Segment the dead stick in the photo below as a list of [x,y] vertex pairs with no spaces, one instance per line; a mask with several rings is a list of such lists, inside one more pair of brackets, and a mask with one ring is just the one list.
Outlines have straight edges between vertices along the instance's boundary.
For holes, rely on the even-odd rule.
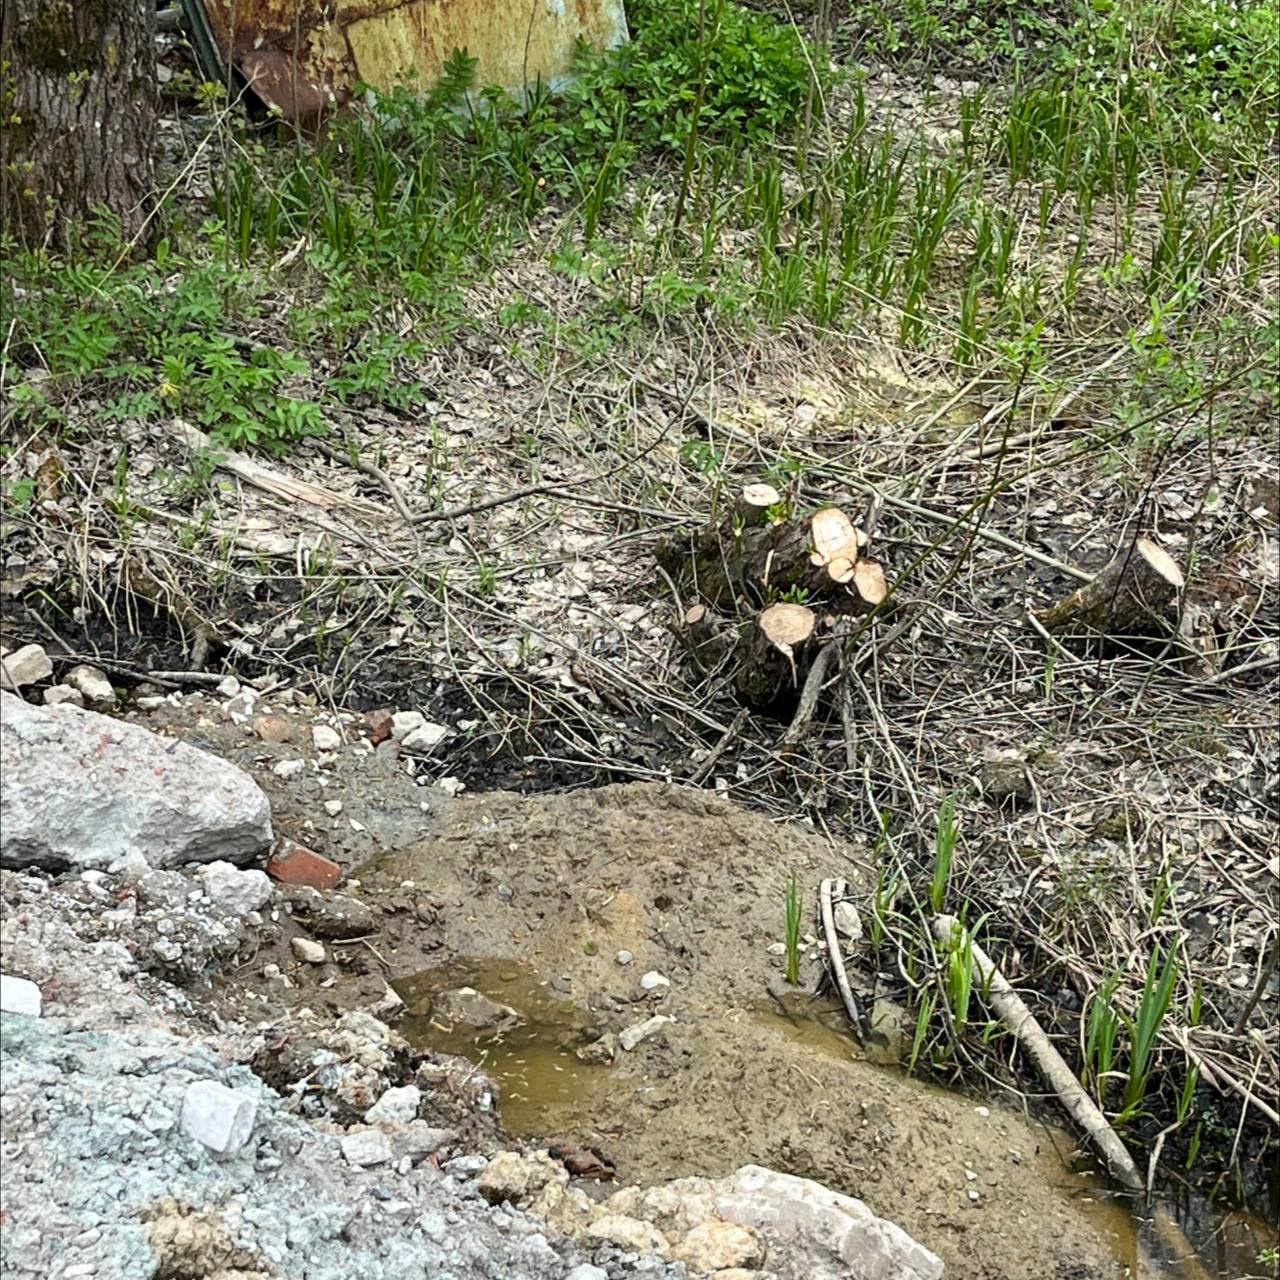
[[[1084,1132],[1104,1158],[1113,1176],[1135,1194],[1145,1194],[1147,1184],[1129,1153],[1100,1109],[1093,1102],[1029,1009],[982,948],[970,936],[968,943],[972,966],[989,1003],[1033,1061],[1063,1107]],[[1185,1275],[1200,1280],[1210,1280],[1180,1226],[1167,1212],[1157,1207],[1153,1212],[1154,1224],[1165,1245],[1179,1253]],[[965,929],[955,917],[941,914],[933,919],[930,926],[936,939],[946,947],[957,933]]]
[[697,785],[705,780],[746,723],[750,713],[748,708],[742,708],[706,758],[690,776],[690,784]]
[[835,656],[840,640],[838,636],[823,646],[816,656],[804,683],[795,714],[779,745],[780,754],[784,758],[791,755],[806,731],[816,709],[828,670]]
[[827,954],[833,977],[856,1036],[860,1044],[866,1039],[866,1028],[848,980],[834,919],[832,896],[832,881],[824,878],[820,885],[821,916],[827,947]]
[[[1032,1059],[1066,1111],[1087,1135],[1106,1161],[1113,1175],[1130,1190],[1142,1193],[1145,1183],[1133,1159],[1101,1111],[1088,1095],[1029,1009],[979,945],[970,938],[969,945],[972,962],[982,989],[988,992],[988,1001]],[[931,923],[932,932],[941,945],[950,946],[953,936],[964,928],[954,916],[938,915]]]
[[398,487],[386,471],[372,463],[354,456],[345,456],[326,444],[316,442],[316,446],[323,455],[335,463],[351,465],[355,470],[377,481],[389,495],[403,521],[408,525],[413,526],[414,517]]
[[1280,964],[1280,932],[1272,941],[1269,953],[1261,962],[1256,982],[1250,996],[1232,1028],[1233,1034],[1238,1035],[1243,1033],[1271,978]]

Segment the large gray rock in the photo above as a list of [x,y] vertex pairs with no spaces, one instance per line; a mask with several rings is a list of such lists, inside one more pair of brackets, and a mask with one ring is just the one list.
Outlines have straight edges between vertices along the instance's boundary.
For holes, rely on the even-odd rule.
[[136,848],[153,867],[166,867],[191,861],[245,863],[264,853],[271,841],[270,802],[253,780],[235,767],[194,747],[162,738],[141,727],[70,705],[35,706],[12,694],[0,692],[0,767],[4,782],[0,797],[0,867],[38,866],[50,869],[105,866]]
[[723,1179],[691,1177],[648,1188],[628,1187],[614,1194],[601,1205],[602,1211],[650,1221],[673,1241],[672,1257],[692,1262],[708,1257],[708,1244],[724,1245],[722,1234],[708,1242],[704,1228],[707,1223],[734,1224],[756,1231],[767,1249],[767,1270],[779,1280],[941,1280],[944,1263],[895,1224],[879,1217],[865,1204],[814,1181],[749,1164]]
[[714,1209],[719,1219],[758,1229],[770,1244],[770,1258],[786,1258],[777,1274],[809,1280],[940,1280],[943,1274],[943,1262],[894,1223],[877,1216],[863,1201],[837,1193],[817,1182],[749,1164],[728,1177],[713,1184]]

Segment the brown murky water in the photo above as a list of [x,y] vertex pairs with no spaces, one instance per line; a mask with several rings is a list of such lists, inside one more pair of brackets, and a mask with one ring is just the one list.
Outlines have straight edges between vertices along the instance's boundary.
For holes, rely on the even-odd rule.
[[[599,1035],[599,1017],[556,990],[528,966],[501,960],[459,960],[396,984],[411,1011],[401,1029],[415,1045],[465,1056],[483,1066],[501,1085],[503,1123],[516,1137],[554,1141],[598,1132],[602,1116],[616,1117],[627,1093],[642,1101],[661,1079],[645,1070],[643,1058],[613,1066],[583,1061],[575,1052]],[[1185,1279],[1206,1274],[1202,1269],[1152,1261],[1158,1249],[1126,1200],[1117,1196],[1092,1172],[1079,1166],[1070,1137],[1048,1126],[1037,1126],[1041,1137],[1033,1163],[1021,1169],[1023,1178],[1035,1178],[1071,1205],[1105,1238],[1120,1274]],[[867,1060],[881,1062],[881,1070],[903,1078],[893,1065],[899,1043],[891,1027],[865,1052],[844,1031],[844,1012],[826,1000],[799,1000],[784,1012],[773,1002],[752,1012],[744,1025],[759,1032],[762,1053],[776,1039],[830,1069],[865,1070]],[[1182,1219],[1211,1274],[1224,1280],[1274,1276],[1275,1267],[1261,1260],[1280,1240],[1264,1223],[1242,1214],[1212,1214],[1203,1204],[1184,1206]],[[496,1000],[521,1010],[527,1021],[504,1032],[480,1031],[439,1021],[426,1011],[432,992],[465,984]],[[933,1086],[910,1081],[922,1096],[954,1105],[957,1098]],[[643,1182],[647,1172],[632,1142],[628,1174]],[[740,1113],[724,1120],[729,1131],[744,1118]],[[745,1143],[739,1164],[755,1156]],[[803,1091],[806,1082],[801,1068],[794,1087]],[[817,1098],[823,1084],[811,1077]],[[851,1079],[849,1094],[859,1091]]]

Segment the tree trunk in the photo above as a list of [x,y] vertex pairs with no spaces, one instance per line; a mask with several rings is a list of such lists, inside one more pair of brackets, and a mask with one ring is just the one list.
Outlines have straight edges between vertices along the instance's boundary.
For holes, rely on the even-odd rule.
[[30,250],[46,245],[64,252],[78,244],[79,228],[89,216],[103,210],[117,222],[119,235],[127,243],[143,230],[154,196],[152,145],[156,121],[154,7],[141,0],[0,0],[0,228]]

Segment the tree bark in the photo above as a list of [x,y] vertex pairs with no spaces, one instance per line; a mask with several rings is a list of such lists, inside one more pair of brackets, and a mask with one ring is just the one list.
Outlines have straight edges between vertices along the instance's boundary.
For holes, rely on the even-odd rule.
[[152,145],[156,118],[154,7],[138,0],[0,0],[0,229],[30,250],[46,246],[62,251],[76,248],[88,218],[104,211],[115,222],[120,240],[128,243],[144,229],[154,197]]
[[1147,538],[1138,538],[1131,546],[1122,550],[1095,578],[1052,607],[1037,614],[1044,628],[1053,633],[1074,632],[1110,637],[1165,635],[1177,628],[1178,620],[1176,607],[1178,595],[1185,585],[1181,569],[1163,549]]

